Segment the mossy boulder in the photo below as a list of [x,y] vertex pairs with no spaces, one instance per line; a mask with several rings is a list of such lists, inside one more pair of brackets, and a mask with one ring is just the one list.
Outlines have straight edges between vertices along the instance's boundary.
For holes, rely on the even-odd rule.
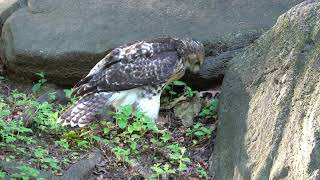
[[294,7],[286,13],[280,16],[276,24],[258,40],[243,53],[232,59],[223,82],[219,111],[219,122],[218,131],[211,169],[217,180],[239,179],[320,179],[320,66],[320,1],[306,1]]

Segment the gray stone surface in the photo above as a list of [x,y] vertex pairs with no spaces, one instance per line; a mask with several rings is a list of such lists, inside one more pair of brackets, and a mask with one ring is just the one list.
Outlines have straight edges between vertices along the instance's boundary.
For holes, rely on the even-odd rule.
[[[89,178],[91,174],[90,174],[97,164],[102,160],[103,156],[103,152],[97,149],[94,149],[93,151],[89,153],[86,157],[80,160],[74,164],[70,166],[68,170],[62,172],[62,176],[56,176],[47,171],[42,170],[38,170],[39,172],[39,177],[50,180],[84,180]],[[2,161],[0,159],[0,169],[4,171],[8,174],[5,178],[7,180],[11,179],[10,174],[18,173],[21,171],[16,167],[21,166],[25,164],[14,162],[15,161],[10,162]]]
[[103,152],[97,149],[96,149],[88,155],[88,157],[79,161],[73,165],[65,172],[63,172],[63,176],[59,177],[57,177],[54,179],[61,180],[85,180],[89,178],[91,172],[100,161],[102,160],[103,156]]
[[15,12],[6,22],[3,28],[2,36],[5,49],[4,57],[9,75],[16,77],[32,78],[34,72],[45,71],[50,81],[60,84],[73,84],[89,71],[89,70],[109,49],[132,40],[168,35],[182,37],[190,37],[215,43],[221,40],[228,41],[251,34],[256,34],[270,27],[279,15],[302,0],[275,0],[271,1],[261,0],[202,0],[198,1],[190,0],[166,0],[162,1],[150,0],[90,0],[28,0],[28,7]]
[[189,127],[193,125],[194,121],[193,121],[196,116],[198,116],[201,110],[201,99],[199,93],[197,93],[193,96],[195,97],[190,97],[185,100],[178,103],[173,107],[175,116],[179,118],[181,121],[183,126],[185,127]]
[[0,33],[2,28],[2,27],[7,18],[14,12],[20,8],[26,6],[26,0],[0,0]]
[[[0,38],[1,36],[2,27],[4,23],[10,15],[19,9],[26,6],[26,0],[0,0]],[[2,55],[3,47],[0,40],[0,73],[1,75],[4,73],[3,70],[3,64],[1,59]]]
[[219,123],[215,147],[215,153],[212,157],[211,172],[215,175],[215,179],[223,180],[238,179],[257,179],[261,180],[274,179],[320,179],[320,80],[320,2],[307,1],[296,6],[279,18],[275,26],[252,45],[244,52],[231,60],[224,79],[220,101],[219,114]]
[[[11,178],[10,174],[20,173],[20,170],[17,168],[20,166],[26,166],[25,164],[19,163],[12,161],[6,162],[8,161],[2,160],[0,160],[0,169],[6,173],[7,174],[4,179],[7,180],[11,180],[14,178]],[[39,174],[39,176],[45,179],[53,179],[53,175],[50,172],[38,170]]]

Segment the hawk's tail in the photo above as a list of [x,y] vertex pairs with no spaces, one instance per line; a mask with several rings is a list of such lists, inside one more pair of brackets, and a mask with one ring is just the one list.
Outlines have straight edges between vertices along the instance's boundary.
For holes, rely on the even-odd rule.
[[112,93],[102,92],[98,93],[90,94],[88,95],[83,97],[71,106],[61,114],[58,120],[58,123],[61,123],[63,126],[70,125],[73,127],[77,126],[82,127],[86,125],[95,118],[95,115],[99,114],[103,108],[107,105],[109,99],[112,95]]

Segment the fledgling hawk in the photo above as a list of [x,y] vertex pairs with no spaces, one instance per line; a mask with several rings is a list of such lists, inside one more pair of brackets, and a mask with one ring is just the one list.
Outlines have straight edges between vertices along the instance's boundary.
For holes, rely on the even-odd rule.
[[133,42],[114,49],[95,65],[91,70],[88,75],[77,83],[73,89],[73,94],[82,97],[64,112],[60,117],[58,121],[64,125],[78,126],[82,127],[86,125],[107,106],[111,106],[116,108],[123,105],[132,105],[134,109],[144,112],[150,117],[155,120],[157,119],[160,107],[160,97],[163,87],[167,84],[182,77],[187,69],[195,73],[199,71],[199,68],[204,59],[204,47],[200,42],[188,39],[179,39],[168,37]]

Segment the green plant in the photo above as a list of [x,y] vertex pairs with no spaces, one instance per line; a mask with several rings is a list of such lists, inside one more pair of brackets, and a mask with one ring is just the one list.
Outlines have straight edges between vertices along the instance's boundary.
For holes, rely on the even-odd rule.
[[[20,171],[17,173],[15,173],[10,177],[14,178],[18,178],[24,180],[29,180],[31,177],[36,178],[40,175],[39,171],[37,169],[27,166],[26,166],[22,165],[24,166],[19,166],[16,168]],[[43,179],[42,177],[41,179]]]
[[201,139],[208,138],[210,137],[212,133],[212,129],[209,128],[204,126],[204,125],[200,123],[197,123],[192,126],[192,127],[187,129],[186,131],[186,135],[191,137],[192,139],[195,136],[196,137],[201,140]]
[[132,114],[132,106],[128,105],[126,106],[124,106],[119,109],[119,110],[114,113],[113,112],[113,116],[116,120],[116,123],[120,129],[124,129],[126,127],[131,114]]
[[215,116],[217,112],[218,104],[218,100],[216,99],[212,99],[201,111],[199,114],[200,117],[209,118],[211,118]]
[[171,138],[171,133],[165,130],[161,132],[162,134],[160,138],[164,143],[167,143],[172,137]]
[[[0,96],[0,148],[5,147],[3,148],[10,149],[11,154],[5,154],[5,160],[9,161],[23,157],[24,158],[29,158],[34,157],[29,162],[33,162],[32,166],[36,166],[42,168],[51,170],[55,173],[61,169],[59,165],[60,162],[56,159],[49,156],[48,150],[39,145],[37,141],[33,138],[38,138],[44,135],[47,136],[50,134],[56,135],[62,132],[63,128],[56,123],[58,117],[58,113],[62,107],[55,107],[47,102],[39,103],[32,94],[28,95],[13,89],[8,97]],[[21,171],[12,175],[12,177],[23,179],[33,178],[37,176],[37,170],[28,166],[21,166],[17,168]],[[32,127],[30,128],[25,126],[25,120],[32,121]],[[50,98],[54,98],[55,94],[50,94]],[[60,145],[64,145],[63,148],[67,146],[60,141]],[[46,81],[39,81],[40,84]],[[31,155],[28,151],[34,152]],[[20,121],[17,117],[22,118]],[[33,148],[36,144],[37,148]],[[50,137],[54,139],[54,136]]]
[[70,101],[72,104],[76,102],[79,98],[80,97],[72,96],[71,97],[72,91],[71,89],[65,89],[63,90],[67,98],[71,100]]
[[178,144],[172,144],[167,146],[168,149],[172,151],[171,152],[169,155],[169,158],[175,162],[179,163],[178,164],[178,171],[180,171],[181,172],[186,170],[187,168],[187,164],[190,163],[190,159],[186,156],[185,157],[186,148],[184,147],[182,147]]
[[40,147],[39,147],[35,149],[34,150],[34,154],[37,159],[38,164],[43,168],[47,169],[51,169],[54,173],[61,169],[59,165],[57,164],[59,164],[58,160],[48,157],[47,158],[48,152],[47,150]]
[[63,151],[69,151],[70,149],[70,147],[67,140],[68,139],[62,138],[60,140],[56,140],[55,143],[61,147]]
[[[177,80],[172,82],[171,83],[164,87],[164,91],[163,94],[167,96],[163,97],[164,101],[168,101],[169,102],[173,101],[173,99],[178,98],[180,96],[193,97],[196,93],[196,91],[192,90],[192,88],[188,86],[185,82]],[[168,95],[169,97],[169,99],[167,99],[167,97]],[[181,89],[183,90],[178,90]],[[179,88],[176,88],[177,87]]]
[[151,175],[151,179],[160,179],[162,176],[162,179],[165,179],[165,177],[175,173],[175,170],[171,168],[169,164],[165,164],[163,165],[159,163],[156,164],[151,167],[151,168],[155,173]]
[[19,141],[23,142],[27,144],[32,144],[36,142],[30,137],[28,137],[28,134],[33,132],[32,131],[32,130],[23,126],[23,124],[21,121],[15,122],[17,121],[3,121],[1,118],[0,120],[0,138],[1,136],[0,146],[3,146],[9,148],[15,149],[16,147],[15,142]]
[[161,135],[159,139],[158,136],[154,137],[153,136],[150,140],[152,143],[157,145],[158,146],[162,146],[166,144],[171,138],[171,133],[166,130],[166,129],[159,131],[160,136]]
[[197,172],[199,177],[202,178],[207,178],[208,174],[207,176],[207,172],[199,163],[197,166]]
[[53,173],[55,173],[60,170],[61,170],[61,167],[59,165],[59,161],[55,159],[51,158],[47,158],[49,157],[45,158],[41,161],[43,162],[42,167],[46,169],[51,169]]
[[[132,110],[132,106],[128,105],[126,106],[120,107],[118,111],[111,113],[116,121],[116,123],[120,129],[126,129],[129,134],[131,134],[135,132],[139,132],[142,136],[146,131],[150,130],[154,132],[155,132],[159,131],[155,123],[151,118],[147,116],[142,112],[136,111],[138,112],[133,112]],[[131,119],[132,120],[129,125],[128,124],[128,123]]]
[[117,147],[112,148],[112,150],[115,154],[118,159],[123,161],[124,162],[130,162],[129,157],[130,153],[130,149],[124,149],[120,147],[117,146]]
[[42,72],[38,73],[34,73],[40,78],[38,81],[38,82],[33,85],[32,90],[33,93],[38,93],[45,82],[47,82],[47,80],[45,78],[45,74]]
[[1,170],[0,171],[0,179],[5,179],[6,174],[7,173]]
[[35,149],[34,150],[34,154],[35,156],[38,160],[39,161],[44,158],[47,153],[48,155],[48,151],[47,150],[40,147],[39,147]]

